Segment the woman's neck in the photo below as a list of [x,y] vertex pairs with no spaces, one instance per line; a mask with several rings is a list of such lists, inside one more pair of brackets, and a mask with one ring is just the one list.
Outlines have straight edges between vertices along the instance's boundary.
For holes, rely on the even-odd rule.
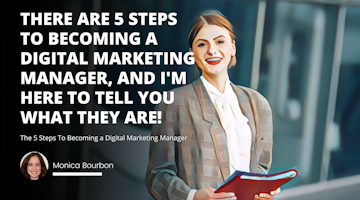
[[224,93],[225,85],[227,78],[228,80],[228,75],[227,73],[223,75],[213,75],[205,73],[203,73],[204,78],[215,87],[222,93]]

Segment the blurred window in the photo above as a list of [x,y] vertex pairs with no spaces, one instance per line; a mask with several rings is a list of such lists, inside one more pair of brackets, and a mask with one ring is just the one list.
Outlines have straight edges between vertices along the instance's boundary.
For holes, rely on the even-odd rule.
[[360,147],[359,143],[360,139],[360,8],[356,7],[349,7],[347,9],[344,34],[339,80],[336,103],[335,117],[333,126],[330,130],[330,134],[328,144],[331,152],[328,179],[331,179],[360,174]]

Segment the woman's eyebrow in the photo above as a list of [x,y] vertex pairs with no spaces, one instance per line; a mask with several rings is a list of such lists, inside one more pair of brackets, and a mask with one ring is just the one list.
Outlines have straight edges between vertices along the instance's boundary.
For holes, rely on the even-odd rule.
[[220,35],[216,37],[212,40],[214,40],[220,37],[226,37],[222,35]]
[[[220,35],[216,37],[212,40],[215,40],[220,37],[226,37],[224,35]],[[201,38],[197,40],[196,40],[195,44],[196,43],[199,41],[203,40],[201,41],[208,41],[205,39],[201,39]]]
[[196,43],[201,40],[204,41],[208,41],[205,39],[200,39],[196,40],[195,44]]

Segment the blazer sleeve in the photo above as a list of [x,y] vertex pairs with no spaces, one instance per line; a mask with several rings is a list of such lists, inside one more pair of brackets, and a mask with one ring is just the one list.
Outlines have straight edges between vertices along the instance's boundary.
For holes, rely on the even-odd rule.
[[159,104],[155,109],[162,112],[162,123],[153,126],[152,132],[152,136],[158,137],[158,142],[150,141],[149,162],[145,178],[146,186],[148,191],[154,199],[163,200],[171,200],[186,199],[191,189],[182,179],[177,176],[178,169],[177,166],[177,146],[175,141],[161,141],[160,136],[165,135],[171,136],[178,135],[179,129],[178,114],[174,106],[170,105]]
[[261,132],[261,136],[259,144],[262,148],[261,155],[260,153],[259,166],[260,170],[259,173],[262,173],[267,174],[269,171],[271,167],[272,163],[272,159],[273,137],[273,125],[272,110],[270,105],[267,99],[259,93],[257,92],[259,96],[258,112],[259,114],[258,115],[260,119],[259,123],[261,124],[261,130],[260,127]]

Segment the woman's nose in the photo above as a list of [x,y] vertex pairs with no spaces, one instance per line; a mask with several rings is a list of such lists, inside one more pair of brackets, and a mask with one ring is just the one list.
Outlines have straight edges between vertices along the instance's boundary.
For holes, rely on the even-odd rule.
[[217,50],[218,51],[215,44],[211,43],[209,45],[208,52],[207,50],[208,55],[213,56],[215,53],[216,55]]

